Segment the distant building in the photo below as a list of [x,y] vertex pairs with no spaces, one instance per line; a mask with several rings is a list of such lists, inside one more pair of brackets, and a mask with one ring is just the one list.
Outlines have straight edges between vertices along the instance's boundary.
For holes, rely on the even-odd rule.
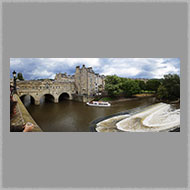
[[68,82],[75,83],[76,90],[76,94],[81,95],[86,95],[90,96],[97,95],[103,91],[105,86],[105,76],[103,75],[99,75],[99,74],[94,72],[92,68],[93,67],[86,68],[84,64],[81,69],[80,66],[77,66],[76,68],[75,75],[67,75],[67,73],[61,74],[63,73],[60,73],[56,74],[55,79],[55,81],[60,82]]
[[61,82],[74,82],[75,80],[74,75],[67,75],[67,73],[62,74],[64,73],[58,73],[57,75],[56,73],[55,79],[56,81]]

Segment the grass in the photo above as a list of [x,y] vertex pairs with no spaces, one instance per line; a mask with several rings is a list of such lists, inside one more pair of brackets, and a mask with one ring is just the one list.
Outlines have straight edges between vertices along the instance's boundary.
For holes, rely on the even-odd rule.
[[153,96],[155,94],[151,93],[144,93],[142,94],[134,94],[133,97],[140,97]]
[[157,92],[153,91],[143,90],[141,90],[140,94],[155,94]]
[[114,98],[108,97],[104,97],[99,100],[101,101],[111,101],[116,99]]

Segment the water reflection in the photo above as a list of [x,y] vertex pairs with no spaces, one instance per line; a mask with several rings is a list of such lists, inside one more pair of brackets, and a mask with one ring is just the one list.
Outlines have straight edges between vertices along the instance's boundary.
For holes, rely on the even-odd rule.
[[92,107],[88,106],[84,103],[66,100],[64,100],[58,103],[53,103],[49,102],[47,103],[43,102],[39,105],[30,104],[25,98],[24,103],[28,110],[34,119],[42,129],[43,131],[48,132],[89,132],[90,130],[89,126],[90,122],[100,117],[111,115],[115,113],[123,111],[141,106],[149,105],[155,102],[155,98],[151,98],[129,101],[113,103],[111,107],[105,107],[107,108],[99,107]]

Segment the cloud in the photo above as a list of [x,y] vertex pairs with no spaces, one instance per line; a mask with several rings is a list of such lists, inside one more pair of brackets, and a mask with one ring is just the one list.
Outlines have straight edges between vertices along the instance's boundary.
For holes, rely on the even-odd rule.
[[75,67],[79,65],[80,67],[84,64],[88,67],[92,67],[95,72],[106,75],[113,75],[115,74],[122,77],[139,78],[162,78],[166,74],[172,73],[173,74],[180,74],[180,62],[179,58],[10,58],[10,77],[14,69],[17,73],[22,72],[25,79],[27,80],[43,78],[54,78],[56,73],[63,73],[65,72],[69,74],[75,74]]

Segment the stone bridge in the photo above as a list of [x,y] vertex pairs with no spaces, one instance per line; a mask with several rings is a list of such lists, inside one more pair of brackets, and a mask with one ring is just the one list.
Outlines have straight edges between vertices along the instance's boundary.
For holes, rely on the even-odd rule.
[[73,82],[60,82],[52,80],[46,79],[48,80],[44,80],[22,81],[18,81],[17,84],[17,92],[19,96],[21,99],[25,96],[27,95],[31,96],[31,100],[33,100],[36,105],[39,105],[42,99],[42,97],[45,97],[45,99],[52,101],[56,103],[63,99],[68,99],[72,100],[74,95],[76,94],[76,90],[75,83]]

